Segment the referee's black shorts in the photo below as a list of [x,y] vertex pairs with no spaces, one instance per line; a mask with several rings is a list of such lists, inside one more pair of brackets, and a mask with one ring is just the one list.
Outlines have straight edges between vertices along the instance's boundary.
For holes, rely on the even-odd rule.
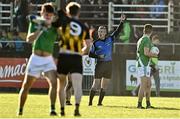
[[69,73],[78,73],[82,74],[82,56],[77,54],[70,54],[60,53],[58,57],[57,70],[58,74],[62,74],[67,75]]
[[106,78],[110,79],[111,78],[112,70],[112,62],[110,61],[97,61],[97,63],[95,69],[95,78],[97,79]]

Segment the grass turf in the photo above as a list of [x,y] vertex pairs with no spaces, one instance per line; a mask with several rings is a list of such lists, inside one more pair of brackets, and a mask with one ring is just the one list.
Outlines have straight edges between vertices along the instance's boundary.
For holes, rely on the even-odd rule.
[[[97,106],[98,98],[98,96],[95,97],[93,102],[93,106],[89,107],[88,104],[88,96],[83,96],[81,105],[80,107],[81,117],[86,118],[133,118],[131,117],[138,118],[180,118],[180,98],[175,98],[171,97],[167,98],[163,97],[152,97],[151,99],[152,105],[156,107],[155,109],[138,109],[136,108],[137,102],[137,97],[117,96],[106,96],[103,102],[104,106]],[[43,94],[37,95],[39,94],[30,94],[26,102],[24,110],[24,114],[21,118],[51,118],[49,115],[49,99],[48,95]],[[0,118],[18,118],[20,117],[16,116],[18,101],[18,94],[9,93],[1,93],[0,96]],[[66,106],[65,111],[66,111],[66,115],[65,117],[69,118],[73,118],[74,116],[73,117],[74,106]],[[59,114],[59,102],[57,102],[56,105],[56,109]],[[62,116],[56,116],[52,118],[54,118],[58,118]],[[74,101],[74,97],[72,97],[72,104]],[[145,101],[144,99],[143,105],[145,106]]]

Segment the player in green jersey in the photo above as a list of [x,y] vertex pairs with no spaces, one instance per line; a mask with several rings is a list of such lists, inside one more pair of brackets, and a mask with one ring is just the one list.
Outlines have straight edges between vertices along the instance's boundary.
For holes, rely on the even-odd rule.
[[18,115],[22,115],[23,113],[23,108],[27,98],[28,93],[31,87],[37,78],[39,78],[44,72],[44,76],[47,80],[49,84],[49,92],[51,107],[50,115],[56,115],[55,108],[56,95],[57,85],[56,70],[56,66],[54,60],[52,56],[53,53],[54,43],[57,38],[57,28],[54,28],[51,24],[53,20],[55,14],[54,13],[54,9],[51,3],[46,3],[42,6],[41,11],[41,15],[42,21],[44,18],[44,23],[40,24],[37,23],[37,19],[32,17],[31,17],[29,25],[28,33],[27,38],[27,42],[31,42],[32,44],[32,54],[27,65],[27,67],[24,80],[19,95]]
[[142,101],[145,94],[146,100],[146,108],[152,108],[151,104],[150,103],[151,85],[151,80],[150,76],[151,70],[150,66],[151,58],[153,57],[157,57],[157,54],[150,52],[150,50],[153,46],[152,41],[151,43],[150,37],[153,31],[152,25],[150,24],[146,24],[144,27],[143,32],[143,36],[138,40],[137,45],[137,62],[138,78],[140,78],[140,87],[138,95],[138,104],[137,108],[145,108],[142,105]]

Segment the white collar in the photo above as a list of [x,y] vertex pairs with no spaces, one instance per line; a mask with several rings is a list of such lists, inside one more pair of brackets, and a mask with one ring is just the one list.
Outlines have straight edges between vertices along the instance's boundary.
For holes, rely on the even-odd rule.
[[143,37],[147,37],[150,38],[150,36],[146,34],[143,34]]

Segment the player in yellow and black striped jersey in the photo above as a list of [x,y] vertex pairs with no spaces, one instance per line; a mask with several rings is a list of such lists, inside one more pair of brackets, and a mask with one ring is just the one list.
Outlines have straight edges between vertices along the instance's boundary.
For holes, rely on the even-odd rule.
[[[60,51],[58,59],[57,70],[60,81],[60,88],[58,89],[59,93],[59,98],[61,106],[61,115],[64,116],[65,114],[64,109],[65,105],[65,94],[64,89],[67,75],[70,74],[71,77],[74,90],[75,98],[75,105],[74,116],[80,116],[79,109],[79,105],[81,100],[82,92],[82,56],[83,50],[82,52],[83,44],[84,44],[88,45],[90,41],[88,28],[82,23],[78,20],[80,13],[80,6],[78,3],[74,2],[70,2],[66,7],[66,12],[62,11],[64,10],[59,10],[58,13],[59,18],[58,19],[53,25],[59,27],[59,33],[61,38],[60,43],[61,48]],[[87,47],[86,46],[84,51],[88,51],[85,49],[89,47]]]
[[[59,43],[61,47],[61,51],[59,52],[63,53],[80,54],[82,54],[83,42],[85,42],[85,40],[90,39],[89,36],[89,30],[87,26],[83,23],[79,21],[77,16],[72,15],[71,14],[75,14],[75,10],[73,10],[73,12],[68,15],[64,10],[60,10],[58,11],[58,15],[59,17],[58,22],[54,23],[54,26],[58,27],[59,26],[60,26],[58,32],[59,30],[60,38],[60,43]],[[74,3],[75,2],[71,2],[70,4]],[[78,14],[80,13],[76,13]]]
[[83,24],[77,20],[75,19],[67,19],[66,23],[62,24],[62,26],[59,30],[59,31],[61,38],[60,42],[61,50],[62,48],[63,52],[66,52],[66,50],[72,53],[76,53],[81,54],[82,52],[83,45],[83,41],[88,38],[89,38],[89,31],[87,27]]

